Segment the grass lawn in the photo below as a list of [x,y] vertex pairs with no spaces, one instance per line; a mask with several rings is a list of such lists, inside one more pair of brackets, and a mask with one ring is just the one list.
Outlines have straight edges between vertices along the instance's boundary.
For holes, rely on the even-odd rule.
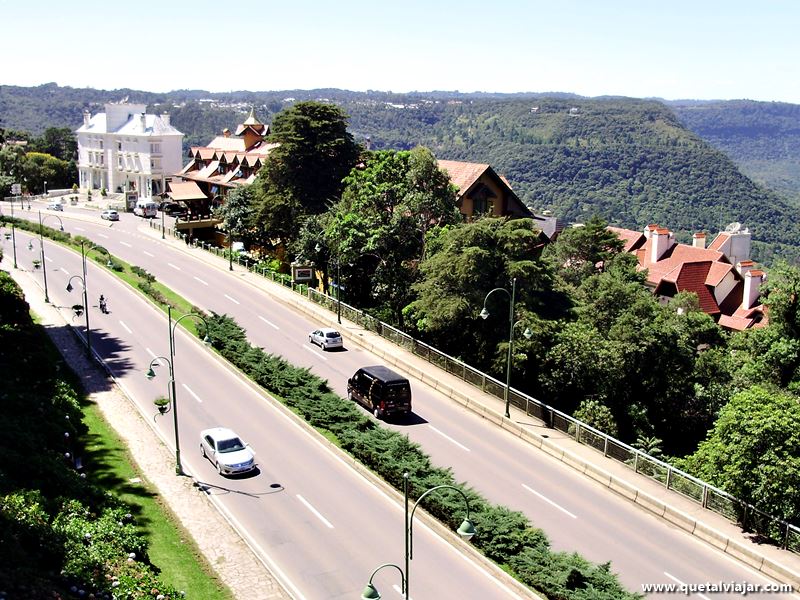
[[212,572],[188,535],[161,501],[155,490],[144,478],[137,482],[142,476],[136,469],[125,446],[104,418],[95,404],[88,403],[83,406],[84,420],[90,431],[86,437],[86,455],[84,459],[93,478],[106,489],[130,505],[136,522],[148,540],[150,561],[161,570],[160,578],[177,589],[185,591],[188,598],[208,600],[230,600],[234,597]]

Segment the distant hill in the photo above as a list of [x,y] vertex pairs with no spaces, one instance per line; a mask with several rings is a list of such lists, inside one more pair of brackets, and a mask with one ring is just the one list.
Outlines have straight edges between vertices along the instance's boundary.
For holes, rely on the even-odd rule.
[[[430,147],[440,158],[486,162],[507,177],[520,197],[536,210],[549,209],[568,221],[581,221],[596,213],[617,225],[638,229],[651,222],[668,226],[686,241],[693,231],[704,230],[713,234],[732,221],[742,222],[754,233],[756,258],[768,263],[778,254],[794,260],[800,259],[800,228],[794,209],[786,200],[743,175],[731,159],[684,126],[677,114],[691,127],[714,133],[709,120],[692,120],[692,115],[713,115],[703,103],[685,103],[671,108],[661,101],[610,97],[588,99],[569,94],[498,94],[355,92],[334,89],[216,93],[194,90],[181,90],[162,94],[125,90],[105,91],[72,89],[49,84],[32,88],[0,86],[0,126],[40,133],[46,126],[79,126],[83,109],[101,110],[104,102],[125,99],[149,104],[152,111],[169,110],[173,124],[186,134],[187,145],[204,144],[226,127],[233,130],[253,104],[264,121],[294,100],[319,99],[338,103],[351,115],[351,130],[357,139],[377,148],[409,148],[419,144]],[[736,119],[722,108],[716,120],[729,124],[716,130],[734,138]],[[758,116],[753,116],[744,129],[757,131]],[[741,149],[737,157],[750,156]],[[789,131],[790,118],[783,129]]]
[[667,103],[676,113],[683,124],[730,157],[748,177],[780,193],[796,206],[800,207],[800,105],[784,103],[738,100],[707,102],[679,101]]

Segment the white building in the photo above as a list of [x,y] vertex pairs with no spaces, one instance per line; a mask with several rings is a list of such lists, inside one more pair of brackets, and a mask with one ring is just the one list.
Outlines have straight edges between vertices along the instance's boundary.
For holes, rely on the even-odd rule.
[[83,124],[76,132],[78,151],[79,185],[83,189],[105,189],[111,192],[138,192],[140,198],[150,199],[155,195],[166,193],[166,182],[182,168],[182,133],[172,126],[168,114],[157,115],[145,114],[146,104],[108,103],[105,107],[105,112],[92,115],[85,110]]

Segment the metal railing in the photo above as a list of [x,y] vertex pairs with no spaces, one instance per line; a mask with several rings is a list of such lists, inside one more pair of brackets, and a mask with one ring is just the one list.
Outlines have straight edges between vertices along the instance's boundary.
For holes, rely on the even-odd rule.
[[[510,403],[528,415],[539,419],[547,426],[567,434],[579,443],[589,446],[638,473],[649,478],[712,511],[740,524],[744,530],[756,533],[795,553],[800,554],[800,528],[770,515],[722,490],[620,441],[512,387],[509,391]],[[504,396],[505,384],[455,358],[443,353],[361,310],[341,302],[342,317],[373,332],[433,364],[479,389],[500,399]],[[248,257],[236,256],[236,263],[297,292],[318,304],[336,313],[338,300],[306,285],[294,283],[290,276],[274,272],[258,266]],[[219,256],[227,256],[227,251],[195,240],[192,245],[209,251]],[[166,234],[185,239],[185,235],[167,228]],[[160,224],[151,222],[151,227],[160,230]]]

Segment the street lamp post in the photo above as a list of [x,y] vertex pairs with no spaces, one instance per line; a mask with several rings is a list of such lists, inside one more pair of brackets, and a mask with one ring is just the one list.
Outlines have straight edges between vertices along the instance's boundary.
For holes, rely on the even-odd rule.
[[[490,314],[486,307],[486,303],[489,297],[495,292],[501,291],[507,294],[509,298],[509,332],[507,358],[506,373],[506,385],[504,390],[505,412],[505,417],[510,419],[510,381],[513,347],[513,337],[514,327],[522,322],[520,321],[514,322],[515,311],[516,291],[516,278],[512,278],[511,283],[511,293],[505,288],[495,288],[486,294],[482,310],[480,313],[481,318],[486,319]],[[533,334],[527,327],[524,333],[525,337],[529,339]]]
[[14,268],[16,269],[18,268],[17,261],[16,245],[15,232],[14,207],[14,203],[12,199],[11,208],[11,216],[12,220],[11,224],[12,232],[12,240],[13,256]]
[[228,234],[229,254],[229,271],[233,271],[232,261],[233,243],[232,236],[230,230],[228,230]]
[[90,360],[92,358],[90,337],[91,333],[89,322],[89,312],[88,295],[86,283],[86,279],[85,262],[84,264],[83,277],[76,275],[71,276],[66,287],[66,292],[71,292],[73,289],[71,282],[73,279],[77,279],[81,282],[83,290],[83,305],[85,317],[86,335],[86,341],[87,355]]
[[210,343],[208,336],[208,324],[202,316],[191,313],[185,314],[173,322],[171,314],[171,306],[168,306],[168,326],[170,358],[162,357],[157,357],[152,360],[145,375],[149,379],[155,378],[156,374],[152,367],[162,360],[167,361],[169,368],[169,388],[171,392],[172,409],[176,451],[176,475],[182,475],[183,471],[180,456],[180,452],[177,411],[177,404],[174,363],[175,359],[175,341],[174,336],[177,325],[185,318],[193,318],[202,321],[206,329],[206,334],[203,341],[206,345]]
[[60,230],[64,232],[63,223],[58,215],[48,215],[43,218],[40,211],[38,211],[39,221],[39,233],[41,253],[45,296],[45,302],[49,304],[49,299],[47,282],[46,271],[46,263],[43,240],[43,221],[49,217],[53,217],[59,220],[60,226]]
[[396,567],[404,578],[404,586],[402,591],[406,599],[410,599],[410,563],[413,558],[413,519],[415,511],[425,497],[437,490],[448,489],[456,491],[463,497],[466,509],[466,516],[457,530],[458,535],[465,541],[469,541],[476,533],[474,525],[470,518],[469,500],[463,490],[450,485],[441,485],[430,488],[420,495],[409,513],[409,473],[405,472],[403,476],[404,480],[403,489],[404,493],[405,527],[405,571],[401,570],[398,566],[391,563],[384,564],[374,570],[362,594],[362,600],[379,600],[381,597],[378,591],[372,583],[372,579],[379,570],[387,566]]

